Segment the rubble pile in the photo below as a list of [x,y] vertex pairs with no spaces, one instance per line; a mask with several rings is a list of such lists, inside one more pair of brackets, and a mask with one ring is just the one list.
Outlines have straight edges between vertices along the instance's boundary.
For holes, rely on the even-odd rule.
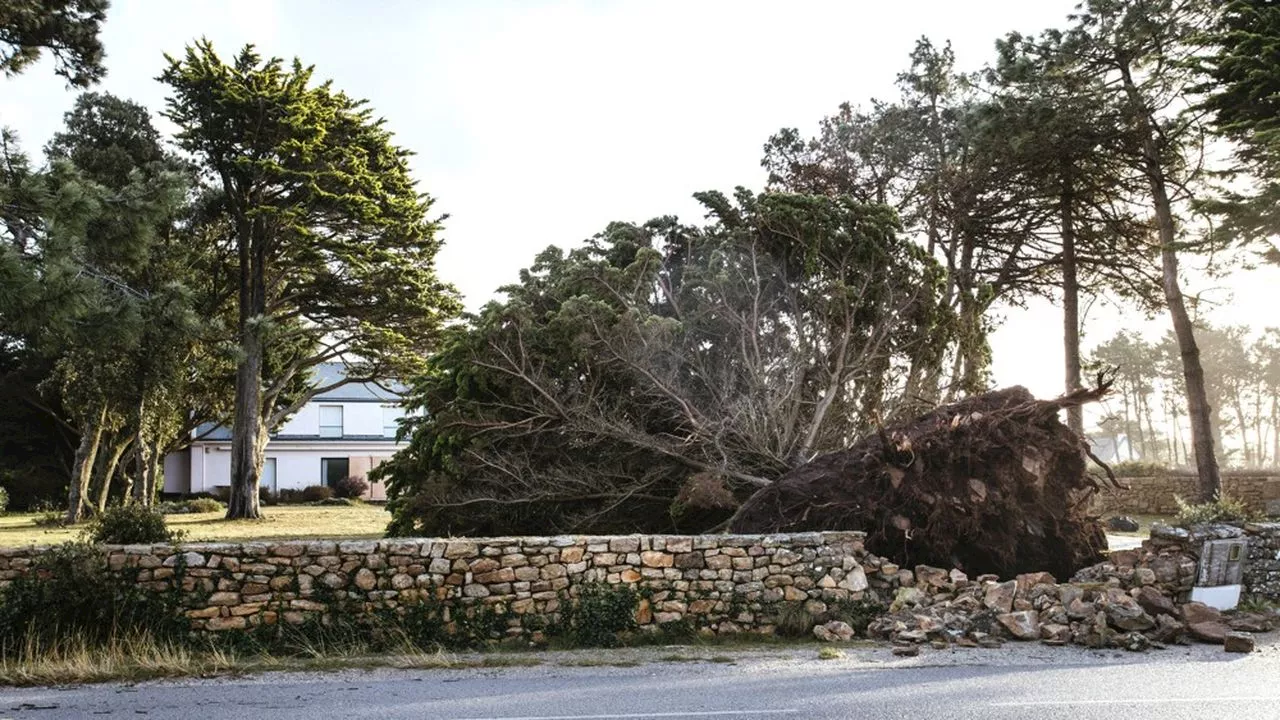
[[[930,644],[936,647],[997,647],[1007,640],[1038,641],[1048,645],[1079,645],[1092,648],[1118,648],[1139,651],[1191,640],[1241,647],[1246,643],[1237,633],[1269,632],[1280,624],[1276,616],[1241,613],[1225,614],[1199,603],[1175,602],[1186,563],[1153,553],[1141,558],[1142,551],[1133,551],[1083,570],[1069,582],[1059,583],[1049,572],[1025,573],[1003,582],[991,574],[970,579],[962,572],[921,565],[916,567],[908,583],[902,572],[887,613],[871,621],[866,630],[868,637],[890,641],[900,646]],[[825,626],[817,626],[814,634],[822,640],[832,635]],[[1161,571],[1137,563],[1133,560],[1156,561]],[[1195,571],[1194,561],[1190,561],[1190,573]]]

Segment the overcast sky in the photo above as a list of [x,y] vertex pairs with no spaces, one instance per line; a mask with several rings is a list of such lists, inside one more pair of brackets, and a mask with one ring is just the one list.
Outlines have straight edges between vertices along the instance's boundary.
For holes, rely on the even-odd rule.
[[[101,88],[161,110],[165,91],[154,79],[164,67],[163,53],[180,53],[190,40],[204,35],[226,56],[250,41],[265,55],[297,56],[352,96],[367,98],[404,145],[417,153],[412,166],[422,188],[436,198],[438,211],[449,214],[439,269],[476,308],[548,244],[572,245],[600,230],[611,220],[641,221],[665,213],[700,220],[693,191],[762,186],[761,147],[769,135],[786,126],[809,132],[842,101],[861,103],[889,95],[917,37],[952,41],[961,70],[977,69],[991,57],[994,39],[1011,30],[1030,32],[1064,24],[1073,0],[903,0],[896,2],[675,2],[512,2],[396,0],[113,0],[103,36],[109,73]],[[1008,310],[994,341],[997,382],[1025,384],[1039,395],[1054,395],[1061,386],[1061,318],[1054,303]],[[37,150],[57,127],[75,97],[43,63],[15,79],[0,79],[0,122],[19,131],[28,149]],[[1268,270],[1211,282],[1195,279],[1188,292],[1213,288],[1216,321],[1280,325],[1271,312],[1280,271]],[[1137,318],[1101,309],[1085,343],[1096,343]],[[1145,327],[1162,334],[1169,321],[1162,316]]]

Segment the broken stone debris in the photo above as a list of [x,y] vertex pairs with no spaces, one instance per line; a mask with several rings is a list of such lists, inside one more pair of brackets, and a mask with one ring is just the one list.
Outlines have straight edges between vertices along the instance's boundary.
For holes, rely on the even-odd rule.
[[[990,575],[971,580],[961,574],[953,576],[926,566],[918,567],[911,585],[898,587],[886,614],[870,622],[867,636],[892,642],[899,647],[928,644],[938,647],[998,647],[1005,640],[1038,641],[1048,645],[1072,644],[1094,648],[1120,648],[1136,652],[1191,640],[1220,644],[1233,653],[1252,650],[1252,632],[1268,632],[1280,625],[1280,619],[1273,615],[1242,613],[1225,614],[1200,603],[1176,604],[1172,592],[1133,568],[1107,563],[1082,570],[1071,582],[1061,583],[1046,573],[1028,573],[1004,582]],[[815,635],[824,639],[833,632],[815,628]]]

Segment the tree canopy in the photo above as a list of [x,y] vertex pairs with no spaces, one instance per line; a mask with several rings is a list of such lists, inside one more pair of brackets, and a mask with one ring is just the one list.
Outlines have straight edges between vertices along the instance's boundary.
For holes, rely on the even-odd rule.
[[955,315],[943,302],[944,270],[902,234],[893,210],[846,197],[781,194],[754,195],[741,189],[732,200],[719,193],[699,194],[712,219],[705,227],[686,226],[667,216],[641,225],[615,223],[575,251],[547,249],[500,300],[453,328],[408,399],[418,414],[404,429],[411,445],[376,472],[387,479],[396,533],[584,532],[706,530],[724,520],[743,495],[819,453],[843,446],[902,409],[911,378],[936,372],[957,325]]
[[98,36],[109,5],[109,0],[0,0],[0,71],[7,75],[18,74],[34,63],[47,51],[54,59],[56,74],[67,79],[68,83],[77,87],[87,87],[101,80],[105,74],[104,49]]
[[[277,401],[298,378],[309,378],[309,368],[338,358],[351,367],[341,383],[408,373],[421,363],[442,323],[457,312],[454,290],[436,278],[433,259],[440,246],[438,222],[430,217],[431,199],[418,192],[408,170],[408,153],[392,143],[392,135],[367,106],[324,83],[313,82],[313,70],[297,60],[264,59],[248,46],[226,63],[207,41],[200,41],[179,58],[172,58],[160,79],[172,90],[165,115],[178,126],[177,143],[191,154],[215,194],[211,201],[223,222],[207,238],[228,256],[236,289],[238,352],[229,517],[258,517],[258,485],[267,433],[324,387],[301,393],[284,407]],[[264,367],[273,356],[281,371],[264,385]]]

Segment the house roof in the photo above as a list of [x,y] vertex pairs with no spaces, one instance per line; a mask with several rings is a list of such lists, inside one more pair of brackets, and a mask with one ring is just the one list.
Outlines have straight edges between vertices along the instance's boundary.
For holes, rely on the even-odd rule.
[[[317,395],[312,401],[373,401],[384,402],[400,400],[407,389],[402,383],[392,380],[383,380],[376,383],[348,383],[332,390]],[[341,363],[322,363],[313,369],[313,385],[324,386],[340,381],[345,375],[346,367]]]

